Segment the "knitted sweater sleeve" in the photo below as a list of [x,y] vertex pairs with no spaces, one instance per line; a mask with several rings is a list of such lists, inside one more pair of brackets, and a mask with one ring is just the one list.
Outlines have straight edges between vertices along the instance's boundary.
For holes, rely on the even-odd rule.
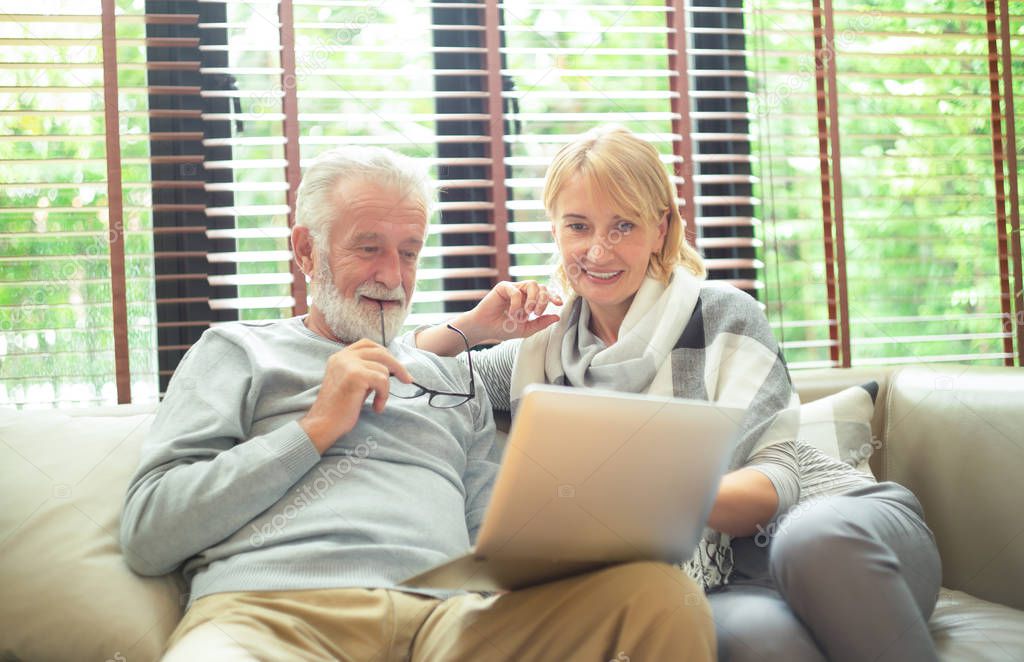
[[250,383],[253,374],[245,353],[233,340],[215,328],[205,332],[180,363],[142,447],[140,465],[131,480],[125,500],[120,532],[123,553],[130,568],[143,575],[158,575],[172,571],[186,560],[228,537],[278,501],[321,457],[299,423],[292,421],[264,435],[250,438],[247,433],[251,415]]

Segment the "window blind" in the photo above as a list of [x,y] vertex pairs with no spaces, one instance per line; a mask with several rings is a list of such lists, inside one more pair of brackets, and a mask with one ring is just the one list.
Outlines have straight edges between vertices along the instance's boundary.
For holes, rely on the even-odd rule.
[[1024,347],[1017,135],[1024,5],[1006,0],[947,2],[920,0],[909,6],[781,0],[542,4],[526,0],[382,3],[377,0],[115,0],[43,3],[30,12],[13,6],[3,25],[4,123],[0,298],[1,401],[18,405],[110,402],[155,398],[183,353],[208,325],[234,319],[280,318],[307,309],[306,281],[291,262],[288,240],[300,170],[323,150],[339,144],[385,145],[428,160],[441,189],[410,323],[435,322],[474,303],[497,278],[546,278],[554,249],[540,200],[543,173],[552,155],[569,137],[605,121],[624,124],[655,143],[675,183],[689,239],[704,252],[712,275],[760,296],[793,368],[919,361],[1019,362]]
[[174,57],[167,61],[146,61],[146,47],[179,48],[182,43],[146,39],[145,25],[178,20],[174,17],[145,13],[141,2],[107,0],[75,3],[5,3],[0,67],[2,104],[0,154],[0,275],[0,404],[19,406],[89,405],[154,399],[157,395],[151,218],[150,142],[177,138],[149,133],[149,95],[175,95],[181,91],[173,88],[153,89],[147,85],[147,71],[185,66]]
[[[505,139],[509,145],[511,176],[506,182],[509,192],[511,275],[516,278],[546,278],[551,272],[554,247],[542,202],[543,175],[553,154],[573,136],[601,123],[620,123],[656,145],[676,185],[689,240],[705,253],[710,274],[752,291],[762,286],[755,274],[760,265],[752,251],[759,243],[751,231],[756,223],[751,208],[755,201],[749,190],[735,191],[737,185],[750,185],[749,149],[723,149],[723,145],[746,142],[747,96],[744,77],[730,75],[728,58],[742,58],[743,50],[732,48],[728,38],[743,31],[722,20],[721,3],[702,7],[673,2],[539,4],[506,0],[504,7],[506,74],[516,81],[516,90],[504,93],[516,103]],[[710,42],[703,49],[693,46],[698,37]],[[731,123],[737,121],[745,124],[740,132]]]
[[765,302],[792,366],[805,367],[964,361],[1012,365],[1020,350],[1019,170],[1012,138],[1021,124],[1012,111],[1013,98],[1020,93],[1022,13],[1021,3],[917,2],[887,11],[868,3],[798,3],[755,0],[749,6],[754,45],[757,121],[753,130],[757,172],[761,180],[768,262]]
[[[487,69],[438,69],[436,59],[446,55],[484,55],[485,44],[437,46],[432,38],[436,32],[457,30],[483,34],[482,15],[475,17],[476,26],[435,23],[437,7],[454,7],[482,14],[482,3],[391,3],[355,2],[229,2],[226,27],[228,66],[218,72],[236,77],[238,89],[202,93],[240,97],[245,129],[217,143],[232,146],[233,159],[205,166],[232,170],[235,206],[208,210],[237,220],[237,229],[227,231],[238,243],[236,252],[210,253],[210,261],[231,261],[237,265],[238,298],[211,300],[211,306],[238,310],[243,318],[275,317],[304,311],[307,297],[302,276],[291,270],[288,240],[294,189],[301,169],[325,149],[347,144],[385,146],[431,162],[432,174],[448,190],[491,189],[491,179],[459,175],[464,169],[491,164],[489,156],[443,157],[444,145],[488,145],[487,112],[438,112],[439,100],[487,100],[487,89],[435,90],[439,78],[485,78]],[[494,266],[446,270],[444,259],[459,256],[484,256],[491,262],[496,254],[492,222],[458,223],[442,222],[448,213],[494,210],[492,200],[448,201],[441,199],[423,255],[410,324],[442,320],[445,301],[477,301],[487,290],[445,287],[445,280],[497,276]],[[476,123],[476,131],[462,135],[442,134],[436,129],[445,123]],[[448,245],[444,238],[465,233],[486,233],[486,240],[467,245]]]
[[159,388],[162,393],[182,356],[212,323],[237,319],[237,311],[212,309],[210,300],[237,297],[235,265],[229,262],[211,263],[206,257],[212,252],[233,252],[236,240],[218,235],[235,228],[234,218],[208,214],[208,208],[233,207],[232,172],[222,169],[206,170],[205,163],[231,160],[231,148],[216,143],[231,133],[231,116],[238,100],[224,97],[203,97],[200,91],[232,89],[232,78],[216,72],[225,62],[222,52],[200,50],[201,40],[209,44],[226,43],[225,30],[200,30],[199,26],[224,21],[224,3],[187,0],[146,0],[146,12],[172,15],[178,20],[147,24],[147,37],[159,44],[170,39],[183,45],[173,50],[150,46],[146,55],[150,62],[176,61],[177,67],[161,66],[148,72],[150,89],[177,89],[177,95],[150,95],[150,135],[175,138],[149,141],[154,158],[152,165],[154,282],[156,304]]
[[[234,172],[234,205],[207,213],[236,218],[238,229],[226,231],[238,242],[236,251],[210,253],[209,260],[237,264],[238,297],[211,300],[211,306],[240,310],[241,317],[277,317],[304,309],[295,285],[303,279],[289,270],[287,238],[296,163],[306,164],[323,150],[341,144],[385,145],[432,161],[434,176],[444,187],[424,256],[410,323],[437,322],[460,301],[471,306],[497,278],[543,277],[549,273],[552,245],[539,199],[542,175],[553,152],[572,135],[603,121],[623,122],[659,145],[679,187],[685,211],[691,218],[689,238],[704,249],[726,253],[710,260],[711,269],[748,270],[737,285],[757,287],[753,251],[741,259],[733,249],[758,245],[750,230],[746,237],[712,236],[705,241],[695,228],[754,225],[749,210],[746,215],[696,215],[701,206],[752,204],[750,195],[700,195],[685,210],[686,189],[704,176],[709,184],[732,185],[735,174],[692,175],[694,163],[750,162],[749,155],[692,155],[689,77],[677,74],[677,63],[690,59],[687,39],[675,37],[687,25],[682,7],[656,2],[628,5],[589,3],[555,8],[525,2],[422,2],[388,6],[377,2],[229,2],[224,25],[200,25],[229,31],[223,49],[229,66],[217,72],[237,79],[237,89],[201,93],[240,98],[245,130],[216,143],[231,146],[233,159],[205,165]],[[747,94],[709,90],[701,94],[710,100]],[[694,137],[710,142],[721,138],[710,133]]]

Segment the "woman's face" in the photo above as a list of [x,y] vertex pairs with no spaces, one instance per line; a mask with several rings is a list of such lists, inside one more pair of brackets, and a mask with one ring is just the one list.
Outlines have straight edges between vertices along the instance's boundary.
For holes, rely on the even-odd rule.
[[569,282],[575,291],[586,299],[595,312],[606,312],[624,316],[635,294],[645,278],[651,256],[662,248],[668,221],[664,219],[656,226],[627,216],[615,208],[609,197],[593,187],[580,176],[568,182],[556,199],[552,229]]

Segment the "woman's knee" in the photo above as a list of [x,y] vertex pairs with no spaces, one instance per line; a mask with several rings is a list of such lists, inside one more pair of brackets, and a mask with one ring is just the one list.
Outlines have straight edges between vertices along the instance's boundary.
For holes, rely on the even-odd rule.
[[784,519],[778,529],[769,549],[769,567],[771,575],[776,582],[784,583],[789,576],[795,574],[811,577],[821,572],[834,572],[851,565],[858,565],[869,560],[887,565],[894,570],[898,570],[898,560],[882,543],[852,518],[844,516],[841,501],[826,498],[811,504],[802,510],[795,511]]
[[709,600],[715,622],[718,656],[722,662],[741,662],[779,659],[796,662],[823,662],[825,658],[807,629],[792,611],[776,590],[760,587],[731,586],[723,591],[710,594]]

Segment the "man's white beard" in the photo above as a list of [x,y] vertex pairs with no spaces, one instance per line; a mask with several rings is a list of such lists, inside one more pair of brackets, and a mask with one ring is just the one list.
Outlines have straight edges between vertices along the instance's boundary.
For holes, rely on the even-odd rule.
[[[319,268],[313,278],[312,303],[322,314],[332,333],[342,342],[351,343],[364,337],[379,343],[390,342],[401,330],[408,313],[409,302],[405,301],[405,294],[401,286],[391,290],[377,283],[364,283],[358,287],[353,298],[345,298],[335,285],[332,273],[326,259],[321,259]],[[384,331],[386,338],[381,338],[381,312],[378,306],[360,303],[360,295],[382,300],[396,300],[399,306],[386,306],[383,310]]]

